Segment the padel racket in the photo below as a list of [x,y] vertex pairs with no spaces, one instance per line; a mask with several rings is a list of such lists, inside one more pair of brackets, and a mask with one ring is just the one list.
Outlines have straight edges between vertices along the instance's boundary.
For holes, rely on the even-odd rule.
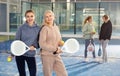
[[96,49],[95,48],[93,44],[91,43],[91,39],[90,42],[88,46],[87,47],[87,51],[92,52]]
[[[16,40],[12,42],[11,45],[11,53],[16,56],[18,56],[22,55],[31,49],[24,43],[25,42],[18,40]],[[36,49],[35,48],[35,50],[36,50]]]
[[65,52],[70,53],[74,53],[78,51],[79,49],[79,43],[76,39],[72,38],[69,38],[71,39],[66,40],[64,44],[61,48],[62,51]]

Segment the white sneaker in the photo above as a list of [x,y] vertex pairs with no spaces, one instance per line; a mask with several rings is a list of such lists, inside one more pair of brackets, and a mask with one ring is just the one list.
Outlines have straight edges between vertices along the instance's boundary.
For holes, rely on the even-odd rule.
[[99,62],[99,59],[98,58],[94,58],[95,63],[96,62]]
[[84,61],[86,62],[89,62],[89,59],[87,58],[86,57]]
[[103,59],[99,58],[98,61],[99,63],[103,63]]

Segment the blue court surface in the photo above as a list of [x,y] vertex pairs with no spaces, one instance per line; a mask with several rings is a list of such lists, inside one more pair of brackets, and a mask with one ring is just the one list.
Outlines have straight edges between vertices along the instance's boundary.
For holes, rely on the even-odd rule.
[[[71,54],[65,53],[61,54],[62,58],[68,73],[68,76],[120,76],[120,45],[116,44],[118,45],[112,44],[110,43],[108,47],[107,46],[108,58],[108,62],[104,63],[100,63],[95,61],[92,57],[91,53],[88,53],[89,61],[90,62],[84,62],[84,44],[80,44],[80,50],[77,52],[73,54]],[[7,62],[7,56],[9,56],[9,55],[9,51],[7,51],[8,53],[4,52],[3,51],[9,49],[9,46],[11,42],[10,40],[9,42],[6,43],[8,44],[3,45],[3,42],[2,45],[1,43],[2,47],[0,47],[1,48],[8,46],[8,48],[1,50],[2,52],[0,54],[0,76],[19,76],[18,73],[16,66],[15,59],[13,58],[12,62]],[[40,56],[38,55],[36,55],[37,69],[37,76],[43,76],[42,66]],[[99,57],[97,55],[98,51],[98,47],[99,47],[97,43],[96,46],[96,55],[99,60]],[[27,66],[26,69],[27,76],[29,76],[29,72]],[[54,72],[53,71],[53,75],[51,76],[56,76]]]

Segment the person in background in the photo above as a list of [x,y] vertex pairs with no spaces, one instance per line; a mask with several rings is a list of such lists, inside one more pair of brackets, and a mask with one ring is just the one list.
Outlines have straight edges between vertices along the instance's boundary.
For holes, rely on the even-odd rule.
[[101,43],[103,52],[103,58],[102,56],[103,62],[107,62],[107,52],[106,48],[108,44],[109,40],[110,41],[112,33],[112,24],[108,16],[107,15],[103,15],[105,16],[102,16],[103,23],[100,30],[99,39]]
[[[87,48],[90,42],[91,39],[91,43],[92,43],[94,47],[94,36],[96,32],[95,31],[94,25],[92,23],[92,16],[90,16],[86,17],[86,19],[84,21],[82,30],[84,39],[85,39],[85,52],[84,53],[85,61],[88,62],[89,60],[87,57],[87,52],[88,52]],[[95,49],[92,53],[94,59],[95,57],[96,59],[95,53]]]
[[61,43],[59,42],[62,40],[59,28],[58,29],[58,25],[57,27],[55,23],[54,24],[55,17],[54,13],[50,10],[46,10],[44,14],[43,22],[42,26],[43,24],[44,26],[41,30],[39,40],[39,44],[41,49],[41,53],[39,54],[41,54],[41,58],[43,67],[43,70],[44,76],[52,76],[52,72],[55,71],[56,75],[57,76],[68,76],[67,73],[67,72],[64,65],[61,57],[60,54],[62,51],[60,48]]
[[26,22],[19,27],[16,33],[15,40],[19,40],[23,41],[26,45],[30,47],[30,50],[23,55],[19,56],[15,56],[15,58],[17,66],[19,72],[19,76],[26,76],[25,66],[25,62],[27,63],[30,75],[31,76],[36,76],[36,65],[35,54],[36,54],[35,50],[36,52],[35,48],[38,48],[38,36],[40,28],[35,22],[35,16],[34,11],[30,10],[27,10],[25,13]]

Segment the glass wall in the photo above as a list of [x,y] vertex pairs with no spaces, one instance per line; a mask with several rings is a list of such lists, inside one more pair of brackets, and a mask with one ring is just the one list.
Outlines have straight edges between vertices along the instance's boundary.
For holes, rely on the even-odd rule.
[[18,12],[18,8],[20,8],[16,5],[10,5],[9,13],[10,11],[9,15],[9,19],[10,27],[9,25],[10,30],[8,31],[12,32],[16,32],[18,26],[21,25],[21,14],[22,13]]
[[21,25],[21,7],[20,9],[21,5],[21,1],[19,0],[11,0],[9,4],[9,11],[8,9],[9,13],[9,23],[10,27],[9,25],[9,31],[12,32],[16,32],[17,28],[17,27]]
[[[113,26],[113,36],[120,36],[119,31],[120,24],[119,19],[119,14],[120,2],[97,2],[91,1],[93,2],[62,2],[46,3],[47,2],[43,3],[31,3],[23,2],[22,6],[25,8],[22,8],[22,14],[24,14],[24,13],[27,9],[31,9],[30,8],[34,10],[36,14],[36,22],[41,25],[42,24],[42,20],[44,11],[48,9],[53,10],[56,16],[56,21],[55,21],[56,23],[60,28],[62,34],[77,34],[81,35],[82,34],[81,30],[83,21],[84,21],[85,17],[89,16],[89,15],[93,16],[93,23],[95,26],[97,31],[98,31],[100,26],[101,26],[102,22],[101,17],[102,16],[105,14],[109,15],[111,19]],[[27,8],[24,7],[27,6]]]
[[109,15],[113,25],[113,36],[120,36],[120,15],[119,17],[120,13],[120,2],[101,2],[101,8],[104,8],[105,11],[106,12],[104,13]]
[[56,21],[55,19],[56,24],[60,27],[61,33],[65,34],[63,33],[68,34],[74,34],[74,22],[75,24],[74,19],[75,18],[74,15],[75,17],[74,11],[75,13],[74,3],[66,2],[68,3],[61,3],[63,2],[59,3],[55,2],[57,3],[53,3],[53,10],[56,16]]
[[36,21],[41,27],[42,23],[42,22],[44,11],[50,9],[48,10],[52,10],[52,3],[42,3],[40,4],[36,3],[38,4],[34,3],[32,4],[32,8],[35,12],[36,17]]
[[81,29],[82,27],[83,22],[85,18],[86,17],[90,15],[93,16],[93,22],[95,26],[97,31],[98,31],[100,26],[101,26],[102,22],[101,17],[102,16],[105,14],[109,15],[112,23],[113,25],[113,32],[112,36],[120,36],[119,31],[120,33],[120,20],[119,16],[120,8],[120,1],[114,2],[116,1],[105,1],[103,0],[100,2],[96,0],[97,1],[88,0],[90,1],[80,1],[76,2],[72,1],[73,2],[64,2],[66,1],[57,2],[59,1],[55,2],[40,2],[40,1],[36,3],[34,2],[25,2],[25,0],[22,3],[21,1],[23,0],[11,0],[13,1],[5,0],[0,0],[0,33],[3,32],[13,32],[15,33],[18,27],[19,26],[23,23],[25,19],[24,16],[25,11],[29,9],[33,9],[35,11],[36,17],[36,21],[41,27],[42,23],[43,15],[45,11],[49,9],[54,11],[56,18],[55,22],[59,27],[61,31],[62,34],[73,34],[82,35]]
[[43,15],[44,11],[50,9],[48,10],[52,10],[52,3],[40,3],[42,4],[37,3],[23,2],[22,3],[22,16],[23,22],[21,23],[24,23],[24,17],[25,11],[29,9],[33,9],[35,13],[36,20],[37,24],[41,25],[42,23]]
[[[21,25],[21,0],[0,0],[0,41],[2,41],[12,39],[14,38],[14,34],[16,32],[17,28],[17,26]],[[13,31],[14,33],[12,33]]]
[[[7,7],[6,4],[2,4],[1,2],[0,7],[0,32],[6,32],[7,30],[7,25],[6,27],[7,24],[7,20],[6,22],[7,17],[6,16],[7,12],[5,11],[7,11]],[[3,10],[3,8],[4,8],[4,9]]]
[[98,29],[98,24],[99,26],[98,22],[99,24],[98,18],[99,20],[99,12],[98,7],[99,3],[97,2],[78,2],[80,3],[76,3],[76,11],[75,9],[76,13],[76,21],[77,31],[75,32],[80,33],[81,33],[81,29],[83,24],[84,19],[88,16],[92,16],[93,18],[93,23],[96,28],[97,31]]

